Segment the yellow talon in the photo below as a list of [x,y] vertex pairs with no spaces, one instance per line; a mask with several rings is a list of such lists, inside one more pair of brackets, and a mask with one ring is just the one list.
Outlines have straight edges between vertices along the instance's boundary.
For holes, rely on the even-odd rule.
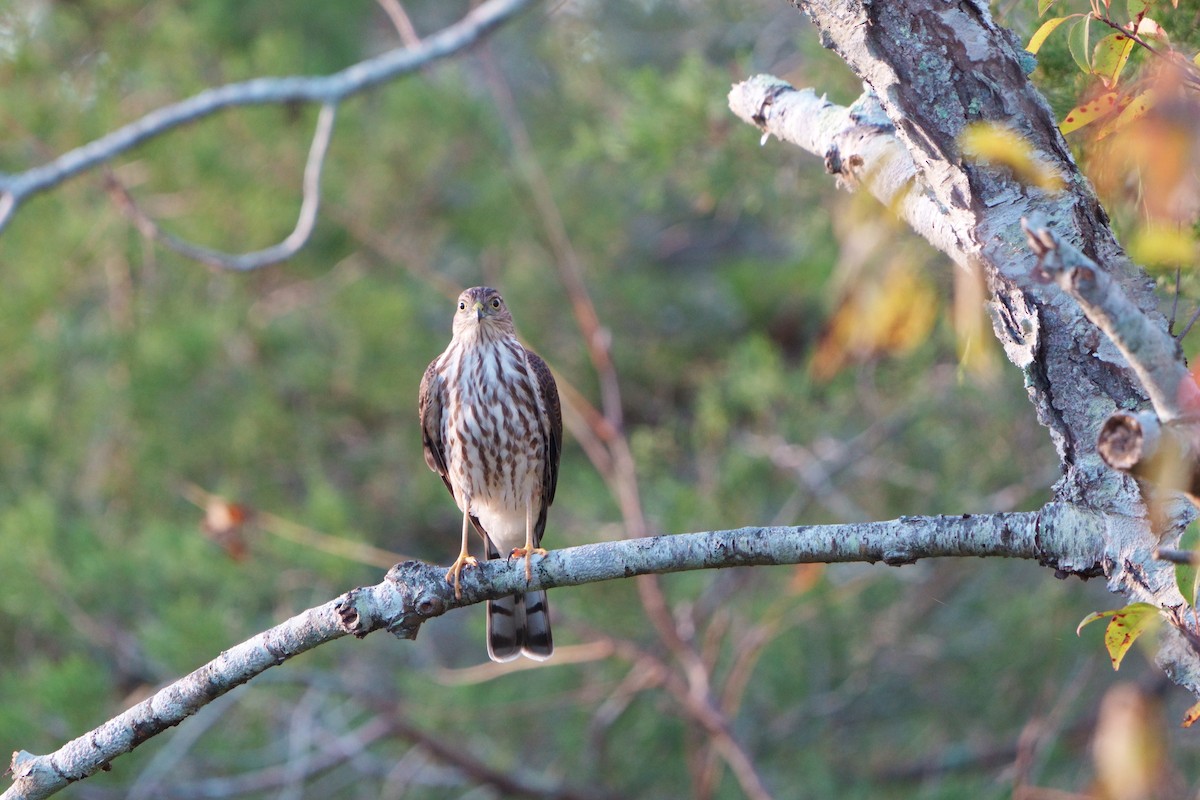
[[463,568],[467,566],[477,566],[477,559],[472,556],[461,553],[446,574],[445,578],[447,582],[452,582],[454,586],[456,599],[461,599],[460,579],[460,575]]
[[540,547],[525,548],[527,547],[519,547],[513,549],[509,556],[510,559],[514,557],[524,557],[526,566],[526,579],[528,583],[532,578],[532,573],[531,558],[533,554],[544,556],[549,552],[545,549]]

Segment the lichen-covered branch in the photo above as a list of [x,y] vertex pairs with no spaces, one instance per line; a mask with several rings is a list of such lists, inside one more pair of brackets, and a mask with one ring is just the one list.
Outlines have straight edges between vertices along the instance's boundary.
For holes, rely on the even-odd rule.
[[10,765],[14,781],[0,800],[40,800],[103,769],[150,738],[178,724],[221,695],[301,653],[347,635],[362,636],[385,629],[401,638],[414,639],[423,623],[450,610],[528,589],[563,587],[643,575],[716,568],[813,563],[864,562],[901,565],[932,557],[967,556],[1035,559],[1066,572],[1098,575],[1102,553],[1093,547],[1107,523],[1100,515],[1074,505],[1053,503],[1036,512],[903,518],[892,521],[799,527],[761,527],[614,541],[559,550],[535,561],[532,582],[526,583],[523,562],[490,561],[463,573],[461,598],[445,580],[445,568],[412,561],[394,566],[381,584],[355,589],[334,600],[308,610],[225,651],[205,665],[47,756],[15,752]]
[[1165,328],[1132,303],[1120,285],[1091,259],[1075,247],[1064,241],[1046,226],[1022,221],[1031,249],[1038,258],[1038,276],[1057,285],[1076,300],[1085,314],[1122,353],[1146,390],[1160,420],[1168,422],[1200,412],[1200,391],[1185,364],[1178,344]]
[[[1057,500],[1094,509],[1106,522],[1094,530],[1110,590],[1171,609],[1182,603],[1170,564],[1152,558],[1158,546],[1172,547],[1195,512],[1188,503],[1157,496],[1153,518],[1136,481],[1106,465],[1097,452],[1097,434],[1112,413],[1142,409],[1152,397],[1156,406],[1191,409],[1193,386],[1167,344],[1166,321],[1158,311],[1152,280],[1128,259],[1113,235],[1107,215],[1075,163],[1048,104],[1027,77],[1032,63],[1016,35],[996,24],[985,0],[936,5],[914,0],[793,0],[819,30],[822,44],[838,53],[870,91],[851,108],[840,108],[809,92],[796,92],[777,79],[761,76],[735,86],[729,97],[733,111],[761,129],[822,156],[829,170],[872,192],[954,262],[980,269],[989,288],[994,332],[1010,360],[1023,372],[1027,393],[1059,454],[1062,477],[1054,488]],[[1090,319],[1073,296],[1039,281],[1039,254],[1029,248],[1020,220],[1033,219],[1092,263],[1109,301],[1120,298],[1120,308],[1102,326]],[[964,158],[960,136],[975,122],[1002,127],[1022,139],[1043,169],[1064,179],[1061,190],[1027,185],[1008,169]],[[1158,659],[1175,682],[1200,693],[1200,658],[1181,631],[1167,634]]]

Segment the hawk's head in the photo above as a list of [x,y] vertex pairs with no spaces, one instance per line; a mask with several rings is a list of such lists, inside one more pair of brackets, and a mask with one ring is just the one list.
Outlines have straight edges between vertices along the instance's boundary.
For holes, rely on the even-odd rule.
[[483,286],[466,289],[458,298],[453,326],[454,336],[481,337],[487,339],[514,333],[513,319],[501,295],[495,288]]

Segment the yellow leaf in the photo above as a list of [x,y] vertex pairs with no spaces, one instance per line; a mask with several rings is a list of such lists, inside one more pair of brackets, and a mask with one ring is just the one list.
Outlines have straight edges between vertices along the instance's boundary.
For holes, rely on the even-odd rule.
[[968,125],[959,137],[964,157],[973,160],[1008,167],[1020,182],[1051,191],[1059,191],[1063,185],[1062,179],[1057,172],[1043,162],[1025,139],[1007,127],[992,123],[981,122]]
[[918,269],[908,261],[904,254],[898,254],[886,267],[886,271],[877,280],[858,282],[842,299],[816,349],[811,365],[814,375],[823,380],[833,376],[848,363],[859,362],[886,354],[907,352],[926,340],[938,317],[938,297],[935,289]]
[[1066,17],[1059,17],[1050,19],[1043,23],[1031,38],[1026,50],[1032,53],[1036,54],[1052,32],[1064,22],[1072,17],[1068,16]]
[[1061,133],[1067,134],[1111,113],[1119,106],[1119,95],[1115,92],[1109,92],[1093,100],[1080,104],[1068,112],[1060,126]]
[[1141,118],[1153,107],[1157,99],[1157,92],[1153,89],[1148,89],[1125,103],[1123,109],[1118,117],[1104,127],[1097,135],[1097,139],[1103,139],[1120,129]]
[[1183,727],[1191,727],[1200,717],[1200,701],[1187,709],[1184,715],[1181,725]]
[[1115,85],[1131,54],[1135,43],[1129,36],[1119,33],[1115,33],[1101,39],[1094,48],[1092,62],[1092,70],[1099,77],[1108,88]]
[[1128,246],[1128,252],[1131,258],[1146,267],[1169,267],[1194,265],[1196,258],[1196,240],[1189,231],[1174,226],[1164,225],[1148,225],[1138,230],[1132,237]]
[[1140,602],[1131,604],[1121,609],[1093,613],[1084,618],[1077,628],[1077,636],[1083,627],[1099,619],[1111,618],[1105,634],[1105,642],[1114,670],[1118,669],[1128,649],[1137,638],[1161,619],[1158,608],[1152,604]]

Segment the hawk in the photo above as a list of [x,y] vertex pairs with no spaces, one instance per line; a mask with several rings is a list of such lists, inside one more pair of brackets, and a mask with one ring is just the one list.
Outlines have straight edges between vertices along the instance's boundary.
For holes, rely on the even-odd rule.
[[[527,581],[531,576],[531,556],[547,552],[540,545],[556,487],[562,437],[561,407],[555,382],[544,360],[518,342],[511,314],[499,292],[488,286],[466,289],[457,300],[451,343],[425,370],[419,393],[419,412],[426,464],[440,476],[463,514],[461,551],[445,577],[460,595],[460,574],[464,566],[477,563],[467,550],[471,525],[483,537],[488,560],[515,555],[525,557]],[[493,661],[505,662],[523,655],[541,661],[553,654],[546,591],[519,594],[487,603],[487,652]]]

